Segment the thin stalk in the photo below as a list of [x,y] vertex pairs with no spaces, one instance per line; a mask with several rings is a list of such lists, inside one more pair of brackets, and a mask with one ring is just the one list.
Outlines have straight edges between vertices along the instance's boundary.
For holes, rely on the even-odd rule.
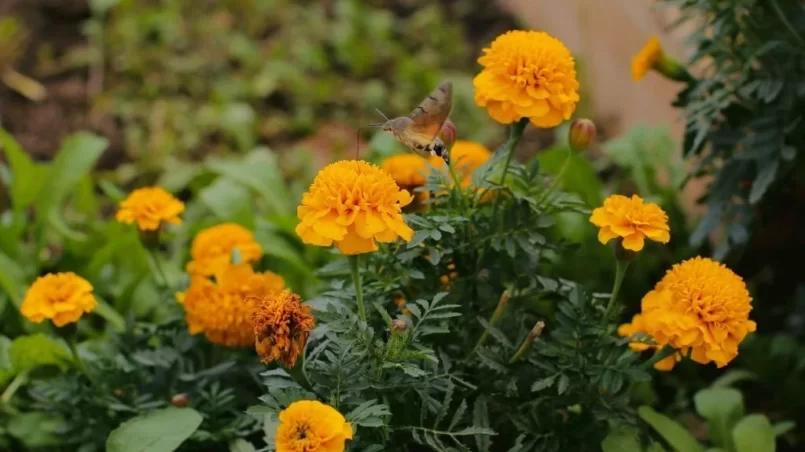
[[613,287],[606,309],[604,316],[604,323],[608,322],[610,316],[615,304],[615,300],[616,300],[622,285],[623,280],[630,262],[616,259],[616,270]]
[[573,156],[573,152],[572,148],[568,145],[568,150],[566,158],[559,172],[554,179],[551,184],[548,188],[543,194],[537,202],[537,206],[542,207],[543,202],[547,201],[550,196],[558,186],[568,168]]
[[467,198],[462,186],[461,181],[456,172],[454,167],[454,163],[452,159],[448,165],[449,172],[454,184],[454,187],[460,194],[461,203],[463,208],[467,208]]
[[360,320],[366,323],[367,319],[366,311],[363,298],[362,283],[359,268],[359,255],[348,256],[349,263],[356,294],[356,298]]
[[6,388],[0,396],[0,400],[4,403],[8,403],[11,399],[17,390],[28,381],[28,371],[24,371],[17,374],[11,382]]
[[[511,126],[509,132],[509,137],[504,146],[503,151],[506,155],[503,168],[503,173],[501,178],[500,185],[503,186],[507,177],[509,167],[513,158],[514,152],[518,144],[529,121],[528,118],[523,118]],[[488,188],[482,191],[475,199],[479,201],[482,200],[488,191]],[[494,211],[497,212],[499,201],[499,197],[496,197],[494,207]]]
[[91,384],[95,386],[95,381],[80,356],[77,345],[77,341],[74,334],[69,337],[67,341],[70,349],[74,356],[76,365],[81,372],[89,379]]
[[154,263],[155,269],[156,267],[157,272],[162,280],[161,282],[164,288],[169,289],[171,288],[170,284],[163,267],[158,258],[154,253],[152,249],[148,248],[148,253]]
[[545,327],[545,323],[541,321],[538,321],[529,333],[517,351],[512,357],[509,362],[511,364],[515,362],[524,356],[530,349],[535,339],[541,335],[544,328]]
[[503,292],[496,308],[488,322],[487,326],[470,353],[469,356],[473,355],[486,341],[490,333],[490,329],[498,323],[511,297],[509,289],[508,289]]

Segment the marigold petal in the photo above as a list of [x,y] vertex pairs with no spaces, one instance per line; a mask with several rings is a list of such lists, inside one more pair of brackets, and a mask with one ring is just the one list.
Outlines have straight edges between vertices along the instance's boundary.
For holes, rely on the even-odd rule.
[[374,239],[370,238],[368,239],[362,237],[355,232],[349,232],[340,240],[335,242],[336,247],[345,255],[354,255],[367,253],[377,251],[378,249]]
[[644,235],[638,232],[634,233],[624,237],[622,243],[623,248],[633,251],[641,251],[644,246]]

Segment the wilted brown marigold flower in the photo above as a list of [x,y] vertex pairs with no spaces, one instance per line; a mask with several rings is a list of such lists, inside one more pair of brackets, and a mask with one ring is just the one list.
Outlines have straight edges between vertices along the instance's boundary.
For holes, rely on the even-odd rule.
[[234,249],[238,250],[242,263],[254,263],[262,257],[263,251],[260,244],[256,242],[251,231],[235,223],[224,223],[200,231],[194,238],[191,249],[191,259],[186,268],[188,273],[192,275],[205,276],[215,275],[228,267],[232,262],[232,254]]
[[311,311],[311,307],[302,304],[300,296],[287,291],[273,291],[260,297],[253,298],[249,301],[254,307],[251,318],[255,339],[255,348],[265,364],[279,360],[286,368],[292,368],[302,351],[315,324]]
[[163,223],[180,224],[182,220],[178,217],[185,209],[184,204],[160,187],[146,187],[137,189],[130,193],[128,197],[120,203],[119,209],[116,215],[116,220],[121,223],[130,224],[136,222],[138,229],[142,231],[157,231]]
[[230,347],[246,347],[254,343],[254,337],[251,325],[251,316],[254,306],[245,301],[250,297],[261,296],[269,292],[283,289],[285,285],[283,278],[271,272],[260,273],[254,272],[250,265],[244,263],[230,266],[216,276],[215,281],[204,277],[194,277],[187,292],[177,294],[177,298],[184,308],[188,329],[191,334],[203,333],[213,343]]

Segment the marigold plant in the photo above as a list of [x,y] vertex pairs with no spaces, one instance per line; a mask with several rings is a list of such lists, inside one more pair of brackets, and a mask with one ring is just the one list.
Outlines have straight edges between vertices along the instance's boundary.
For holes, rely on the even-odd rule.
[[51,320],[55,326],[62,327],[70,323],[77,322],[84,314],[92,311],[98,305],[93,293],[93,286],[86,280],[71,272],[64,273],[51,273],[36,279],[26,292],[20,310],[21,314],[32,322],[39,323],[46,319]]
[[285,287],[284,278],[271,272],[256,273],[249,264],[242,263],[228,267],[217,275],[214,280],[202,277],[194,277],[187,291],[177,294],[177,298],[184,308],[188,329],[191,334],[203,333],[213,343],[230,347],[243,347],[250,346],[255,342],[251,322],[251,317],[253,306],[246,302],[247,297],[261,296],[272,291],[281,290]]
[[345,448],[345,442],[353,437],[352,425],[347,422],[343,415],[330,406],[315,400],[299,400],[291,404],[279,414],[279,424],[275,436],[276,452],[343,452]]
[[697,257],[675,265],[656,286],[642,300],[640,318],[632,322],[634,328],[652,337],[658,347],[669,345],[701,364],[713,362],[719,367],[725,366],[738,355],[738,346],[748,334],[756,329],[756,323],[749,319],[752,299],[742,279],[726,266],[708,258]]
[[128,224],[136,223],[139,230],[146,231],[157,231],[163,223],[180,224],[182,220],[178,217],[185,209],[184,204],[160,187],[146,187],[133,190],[126,199],[121,202],[116,217],[117,221]]
[[310,307],[301,303],[299,295],[286,291],[273,291],[262,296],[249,300],[254,306],[251,317],[251,324],[253,328],[255,339],[255,346],[264,363],[279,361],[288,368],[292,368],[304,347],[315,324]]
[[186,268],[191,275],[210,276],[225,270],[232,262],[232,256],[233,250],[237,249],[242,263],[253,263],[259,260],[263,254],[262,247],[255,240],[251,231],[235,223],[224,223],[200,231],[194,238],[191,249],[191,259]]
[[412,202],[413,198],[406,190],[401,190],[390,175],[375,165],[360,160],[345,160],[328,165],[318,173],[297,210],[300,222],[295,231],[305,243],[321,246],[335,245],[343,254],[352,255],[376,251],[378,242],[391,242],[400,237],[409,242],[414,232],[405,222],[400,209]]
[[614,238],[622,238],[622,248],[633,251],[642,251],[646,238],[662,243],[670,242],[670,231],[667,214],[657,205],[653,203],[645,203],[641,197],[634,195],[630,198],[622,195],[612,195],[605,200],[602,207],[594,209],[590,221],[599,228],[598,240],[604,245]]
[[535,127],[553,127],[570,118],[580,98],[574,58],[565,45],[560,41],[543,32],[515,30],[504,33],[496,38],[478,61],[484,68],[473,80],[476,104],[486,108],[493,119],[503,124],[508,124],[527,117]]

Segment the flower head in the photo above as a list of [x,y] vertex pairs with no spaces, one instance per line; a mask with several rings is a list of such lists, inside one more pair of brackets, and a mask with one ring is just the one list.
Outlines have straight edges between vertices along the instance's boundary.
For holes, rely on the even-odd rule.
[[197,234],[193,241],[191,249],[191,260],[186,267],[189,274],[196,276],[212,276],[226,269],[232,262],[232,250],[237,249],[242,263],[252,263],[257,261],[264,255],[261,247],[255,240],[252,232],[235,223],[225,223],[205,229]]
[[120,203],[119,209],[116,215],[116,220],[123,223],[130,224],[136,222],[139,230],[146,231],[157,231],[163,223],[180,224],[182,220],[178,217],[184,210],[184,204],[160,187],[146,187],[137,189],[130,193],[128,197]]
[[643,79],[649,70],[655,67],[663,54],[663,50],[660,42],[657,37],[651,37],[637,55],[633,57],[631,66],[632,78],[635,81],[639,81]]
[[84,313],[90,312],[97,306],[97,302],[92,293],[93,287],[88,281],[71,272],[65,273],[51,273],[36,279],[26,292],[21,307],[21,314],[33,323],[40,323],[46,319],[50,319],[56,327],[62,327],[70,323],[77,322]]
[[203,333],[213,343],[230,347],[243,347],[250,346],[255,342],[251,320],[253,307],[246,299],[250,297],[261,296],[272,291],[282,290],[285,285],[283,278],[271,272],[256,273],[249,264],[243,263],[229,266],[216,275],[214,281],[205,277],[195,276],[186,292],[177,294],[177,298],[184,308],[188,329],[191,334]]
[[574,58],[562,42],[543,32],[515,30],[504,33],[496,38],[478,61],[485,68],[473,80],[476,104],[486,108],[493,119],[504,124],[509,124],[527,116],[535,127],[553,127],[570,118],[580,98]]
[[329,246],[333,244],[346,255],[361,254],[378,250],[376,242],[391,242],[400,237],[409,242],[414,232],[403,220],[401,209],[414,199],[406,190],[401,190],[390,175],[376,166],[360,160],[345,160],[331,164],[320,170],[296,211],[301,222],[295,231],[305,243],[322,246]]
[[653,203],[644,203],[642,198],[634,194],[631,198],[620,195],[612,195],[605,200],[602,207],[594,209],[590,221],[596,226],[600,228],[598,238],[601,243],[605,244],[614,238],[621,237],[623,249],[634,251],[643,250],[645,237],[661,243],[667,243],[670,239],[670,231],[667,214],[657,205]]
[[310,306],[303,305],[299,296],[288,291],[274,291],[252,300],[255,305],[251,318],[251,322],[256,340],[255,345],[258,353],[266,364],[278,360],[288,368],[292,368],[305,345],[310,333],[315,325]]
[[315,400],[301,400],[292,403],[279,414],[279,424],[275,436],[276,452],[343,452],[345,448],[345,442],[353,437],[352,427],[338,411],[331,407]]
[[675,265],[656,286],[642,299],[642,330],[652,337],[658,346],[668,344],[686,353],[690,352],[691,359],[702,364],[713,362],[719,367],[723,367],[738,355],[738,346],[749,332],[755,331],[756,323],[748,319],[752,300],[742,279],[724,265],[707,258],[696,257]]

